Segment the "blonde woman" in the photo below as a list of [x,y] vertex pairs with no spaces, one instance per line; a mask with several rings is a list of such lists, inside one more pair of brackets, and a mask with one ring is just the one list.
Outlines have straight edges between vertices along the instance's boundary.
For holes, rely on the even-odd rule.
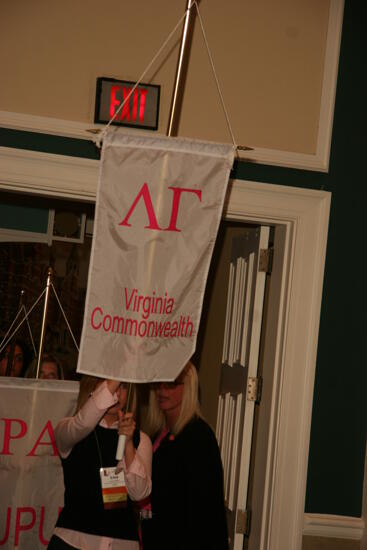
[[153,439],[152,493],[150,498],[151,506],[151,519],[143,520],[143,550],[228,550],[228,539],[223,491],[223,475],[220,454],[216,439],[212,430],[202,417],[198,401],[198,380],[195,366],[190,361],[174,382],[155,383],[151,385],[147,422],[148,432]]
[[[63,467],[65,491],[64,506],[57,521],[53,536],[48,547],[52,550],[74,548],[86,550],[139,550],[138,530],[132,502],[147,497],[151,490],[151,471],[152,449],[151,442],[147,435],[136,429],[133,413],[123,413],[127,398],[127,385],[118,381],[101,379],[84,375],[81,381],[76,414],[60,421],[55,429],[55,436]],[[125,434],[126,440],[123,460],[117,464],[115,458],[119,434]]]

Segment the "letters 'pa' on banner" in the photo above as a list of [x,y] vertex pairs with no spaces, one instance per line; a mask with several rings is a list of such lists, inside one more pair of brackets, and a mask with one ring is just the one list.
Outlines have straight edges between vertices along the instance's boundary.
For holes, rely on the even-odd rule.
[[183,368],[195,350],[205,288],[209,266],[221,216],[230,171],[233,164],[234,146],[188,140],[179,138],[128,136],[119,129],[109,129],[104,138],[96,206],[96,213],[85,312],[77,372],[108,378],[137,382],[173,380]]

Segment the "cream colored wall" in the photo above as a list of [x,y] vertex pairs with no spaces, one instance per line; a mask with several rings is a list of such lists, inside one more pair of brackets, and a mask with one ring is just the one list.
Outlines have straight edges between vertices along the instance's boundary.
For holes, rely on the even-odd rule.
[[[184,11],[187,0],[143,0],[132,2],[117,0],[96,1],[66,0],[59,2],[52,0],[3,0],[0,4],[0,65],[1,71],[0,110],[86,123],[93,122],[96,78],[102,76],[137,80]],[[325,50],[330,0],[256,0],[200,0],[200,10],[237,143],[259,147],[313,154],[316,149]],[[196,20],[193,44],[179,132],[181,136],[228,142],[230,138],[213,79],[198,20]],[[179,30],[173,41],[143,81],[162,85],[159,133],[166,132],[180,36]]]

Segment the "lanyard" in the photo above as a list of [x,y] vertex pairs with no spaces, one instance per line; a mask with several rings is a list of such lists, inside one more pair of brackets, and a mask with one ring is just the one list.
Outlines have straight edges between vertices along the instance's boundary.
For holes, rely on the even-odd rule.
[[100,448],[97,434],[95,428],[93,431],[95,436],[97,448],[100,463],[100,467],[103,468],[102,457]]
[[159,436],[156,438],[153,444],[153,452],[155,452],[158,448],[163,440],[169,432],[170,431],[166,428],[164,429],[163,429]]

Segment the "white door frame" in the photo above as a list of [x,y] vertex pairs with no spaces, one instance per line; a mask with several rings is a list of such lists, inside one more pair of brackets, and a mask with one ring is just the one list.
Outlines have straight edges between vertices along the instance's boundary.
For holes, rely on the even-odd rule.
[[[265,344],[264,370],[274,373],[268,397],[270,401],[270,411],[267,420],[259,419],[258,433],[267,425],[265,448],[260,459],[264,462],[263,498],[259,539],[253,547],[262,550],[301,550],[302,538],[313,391],[325,256],[330,204],[330,193],[325,192],[236,180],[232,183],[225,210],[225,216],[233,220],[275,225],[278,229],[279,243],[283,249],[274,273],[279,283],[277,308],[270,298],[271,310],[267,331],[272,341],[270,347]],[[266,362],[273,364],[267,368]]]
[[[325,255],[330,204],[330,193],[233,179],[229,187],[224,213],[225,218],[250,223],[275,225],[282,236],[281,244],[284,249],[278,269],[281,275],[278,296],[279,305],[273,311],[271,352],[266,360],[272,362],[273,382],[271,392],[271,408],[267,423],[268,427],[265,454],[263,488],[264,498],[262,507],[259,550],[301,550],[312,404]],[[95,200],[99,162],[95,161],[0,147],[0,189],[91,201]]]

